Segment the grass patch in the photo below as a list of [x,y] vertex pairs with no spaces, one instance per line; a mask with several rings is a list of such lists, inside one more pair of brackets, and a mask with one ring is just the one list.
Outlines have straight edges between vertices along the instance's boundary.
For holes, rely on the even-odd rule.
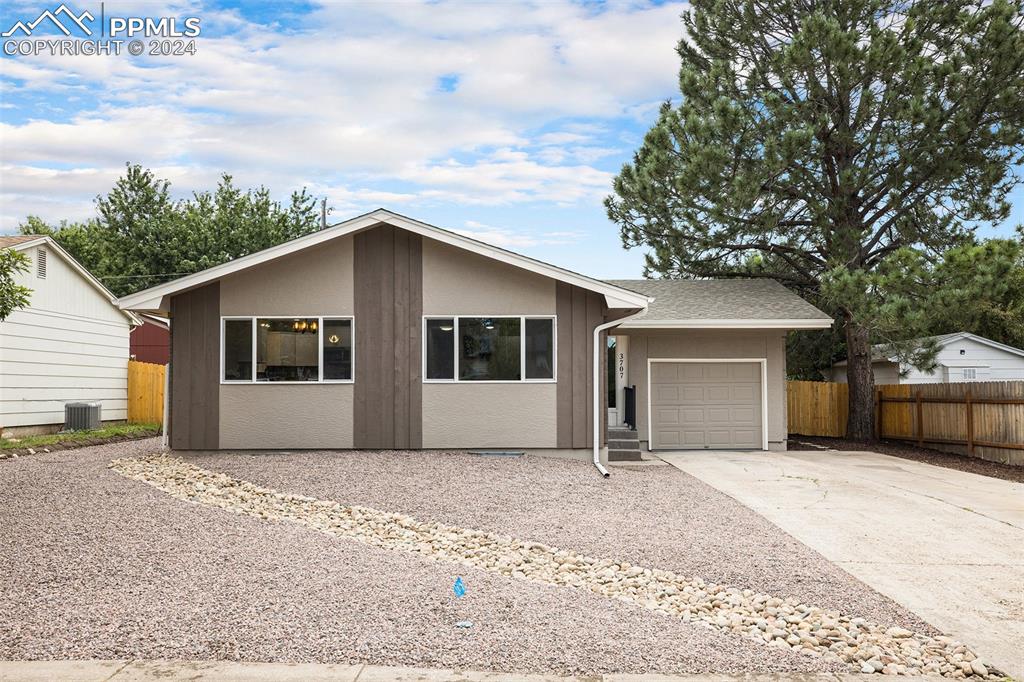
[[87,441],[95,439],[104,439],[118,437],[140,437],[159,432],[160,424],[122,424],[107,426],[99,429],[63,432],[54,434],[25,436],[14,440],[0,437],[0,449],[11,449],[34,448],[57,444],[66,444]]

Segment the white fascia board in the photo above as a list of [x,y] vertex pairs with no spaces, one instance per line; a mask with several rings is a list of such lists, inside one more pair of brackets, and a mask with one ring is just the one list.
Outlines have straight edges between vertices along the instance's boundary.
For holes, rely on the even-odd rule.
[[207,283],[233,273],[370,227],[383,222],[417,234],[533,272],[602,294],[620,304],[618,307],[647,308],[648,297],[524,256],[489,245],[482,242],[381,209],[372,212],[291,241],[122,298],[118,303],[122,309],[155,309],[142,307],[152,304],[152,300]]
[[679,320],[652,320],[641,319],[630,321],[619,328],[624,329],[826,329],[832,326],[834,320],[828,319],[701,319]]

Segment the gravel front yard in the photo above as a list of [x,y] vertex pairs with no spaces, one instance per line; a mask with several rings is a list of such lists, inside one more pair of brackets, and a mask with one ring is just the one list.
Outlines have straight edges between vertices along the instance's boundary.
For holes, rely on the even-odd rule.
[[304,452],[285,455],[214,454],[188,457],[190,463],[283,491],[407,514],[423,519],[514,536],[592,555],[622,560],[782,597],[795,597],[810,604],[928,633],[936,632],[917,616],[863,584],[747,507],[671,466],[613,467],[611,479],[602,479],[589,463],[540,457],[498,458],[446,452],[431,457],[413,452]]
[[[6,624],[0,632],[0,658],[164,658],[344,662],[560,672],[695,672],[839,671],[841,664],[759,644],[583,591],[514,580],[487,571],[439,563],[318,533],[300,525],[231,514],[213,507],[189,504],[107,469],[110,459],[152,452],[157,441],[139,441],[0,462],[0,576],[0,604]],[[305,453],[292,455],[211,455],[188,458],[194,464],[286,491],[502,533],[777,594],[928,632],[916,618],[834,567],[734,501],[669,467],[617,471],[603,482],[585,464],[537,458],[489,460],[470,456],[387,453]],[[449,588],[457,573],[469,586],[469,596],[455,604]],[[461,618],[476,623],[468,632],[452,627]]]

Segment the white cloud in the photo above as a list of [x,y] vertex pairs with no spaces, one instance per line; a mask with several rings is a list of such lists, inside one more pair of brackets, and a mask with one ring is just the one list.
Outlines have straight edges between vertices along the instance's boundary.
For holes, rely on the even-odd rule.
[[539,246],[550,246],[571,244],[579,241],[584,237],[583,233],[574,231],[548,232],[543,232],[539,234],[532,234],[521,231],[487,225],[476,221],[469,220],[465,222],[465,229],[454,229],[453,231],[468,237],[496,246],[509,249],[524,249]]
[[[305,185],[329,197],[337,210],[382,204],[453,203],[504,205],[526,202],[594,203],[609,190],[611,174],[596,164],[624,151],[615,120],[650,115],[650,107],[675,90],[680,5],[610,5],[599,9],[567,3],[475,4],[423,2],[325,5],[316,9],[288,32],[248,21],[238,12],[168,1],[162,8],[140,2],[139,14],[201,15],[206,34],[199,38],[195,57],[19,57],[0,61],[0,82],[5,106],[0,127],[0,155],[5,166],[1,213],[6,216],[59,211],[106,191],[127,160],[166,170],[179,191],[210,187],[222,170],[233,173],[240,184],[265,184],[280,193]],[[438,78],[455,75],[454,92],[438,89]],[[57,115],[55,107],[68,107],[72,115]],[[27,94],[46,99],[30,106]],[[73,170],[48,174],[53,165]]]

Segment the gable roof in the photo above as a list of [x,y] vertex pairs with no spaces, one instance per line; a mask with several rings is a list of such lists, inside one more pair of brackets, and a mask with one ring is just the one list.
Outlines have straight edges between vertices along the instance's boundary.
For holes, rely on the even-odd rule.
[[[939,347],[943,348],[959,340],[969,340],[1012,354],[1024,357],[1024,350],[967,332],[956,332],[920,338],[911,340],[918,345],[934,340]],[[895,362],[897,358],[895,354],[887,353],[887,344],[877,344],[872,347],[872,362],[882,361]],[[834,366],[846,365],[847,361],[843,360],[834,363]]]
[[818,329],[831,327],[833,319],[776,281],[768,279],[724,279],[720,280],[609,280],[614,284],[655,298],[644,313],[622,325],[622,329],[652,327],[669,328],[761,328]]
[[0,236],[0,248],[11,248],[17,251],[22,251],[36,246],[45,245],[56,254],[75,271],[91,286],[109,301],[111,305],[130,320],[134,325],[142,325],[142,320],[132,312],[119,306],[117,298],[91,273],[50,237],[45,235]]
[[384,223],[491,258],[604,295],[609,308],[634,309],[647,307],[649,300],[646,295],[552,265],[380,208],[371,212],[281,244],[122,298],[117,302],[123,310],[158,310],[163,297],[197,287],[231,274],[322,243]]
[[37,240],[43,238],[43,235],[0,235],[0,248],[12,248],[23,243]]

